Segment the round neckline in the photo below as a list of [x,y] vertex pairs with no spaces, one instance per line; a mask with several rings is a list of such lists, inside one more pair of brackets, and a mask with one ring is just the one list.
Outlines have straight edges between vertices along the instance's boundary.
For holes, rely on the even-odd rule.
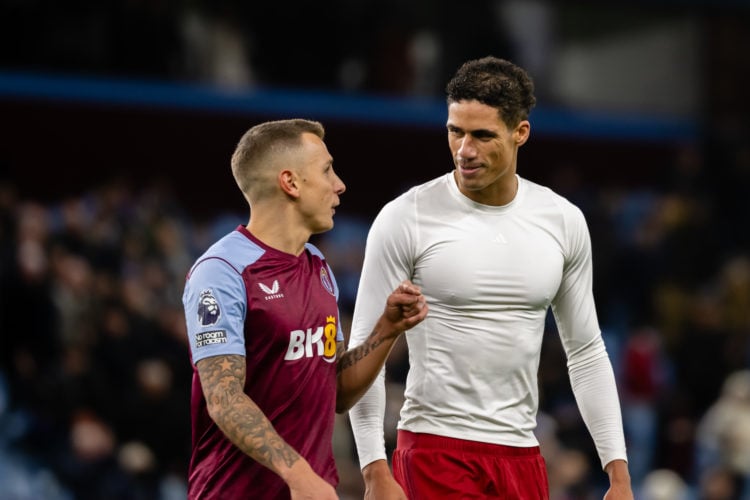
[[514,198],[508,203],[504,205],[488,205],[477,202],[469,198],[461,192],[456,181],[453,170],[446,175],[449,177],[448,182],[450,192],[460,203],[469,208],[492,214],[502,214],[510,211],[521,202],[525,194],[526,189],[526,185],[523,179],[518,174],[514,174],[517,180],[517,189]]

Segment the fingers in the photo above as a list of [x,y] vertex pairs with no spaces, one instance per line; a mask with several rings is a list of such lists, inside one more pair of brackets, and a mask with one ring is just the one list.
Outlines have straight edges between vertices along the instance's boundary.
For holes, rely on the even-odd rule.
[[404,317],[410,317],[418,314],[426,305],[426,298],[422,295],[417,295],[419,296],[410,297],[410,300],[401,304],[401,307]]
[[418,310],[425,303],[425,299],[421,292],[420,288],[408,282],[403,282],[391,295],[389,301],[392,305],[397,306],[404,310],[414,308]]
[[[426,316],[427,310],[426,298],[421,293],[421,289],[407,280],[400,284],[394,295],[398,295],[397,302],[400,307],[402,317],[409,320],[410,324],[414,325],[422,320]],[[401,292],[400,296],[397,292]]]
[[405,280],[392,292],[386,303],[385,317],[395,324],[402,324],[398,329],[408,329],[414,326],[423,320],[427,314],[428,308],[425,296],[421,292],[421,288],[415,285],[408,280]]
[[423,320],[426,316],[428,312],[429,308],[427,304],[423,300],[419,307],[409,311],[404,310],[402,313],[403,314],[406,328],[409,329],[415,326]]
[[398,287],[395,292],[400,292],[415,295],[421,294],[421,289],[417,286],[412,283],[408,280],[404,280]]

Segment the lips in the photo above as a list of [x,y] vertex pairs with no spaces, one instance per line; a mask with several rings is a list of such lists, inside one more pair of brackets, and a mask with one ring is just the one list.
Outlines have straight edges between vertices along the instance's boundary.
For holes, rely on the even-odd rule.
[[463,165],[459,166],[459,168],[461,175],[472,175],[478,172],[479,172],[480,168],[482,168],[478,165]]

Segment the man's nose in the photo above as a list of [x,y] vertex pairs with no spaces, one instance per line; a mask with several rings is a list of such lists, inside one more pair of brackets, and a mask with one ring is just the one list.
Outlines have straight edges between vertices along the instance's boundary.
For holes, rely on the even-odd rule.
[[467,135],[462,138],[459,148],[457,152],[461,157],[466,158],[470,158],[476,155],[476,151],[471,136]]
[[339,195],[343,194],[346,190],[346,187],[342,180],[337,176],[337,179],[336,188],[335,192]]

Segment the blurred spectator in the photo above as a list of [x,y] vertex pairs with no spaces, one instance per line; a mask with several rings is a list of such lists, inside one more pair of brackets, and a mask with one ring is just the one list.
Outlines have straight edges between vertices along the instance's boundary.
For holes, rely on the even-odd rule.
[[701,418],[698,426],[696,440],[697,464],[697,475],[702,484],[715,481],[712,477],[722,471],[721,476],[727,478],[739,499],[750,495],[750,490],[745,489],[750,482],[750,370],[745,369],[730,374],[724,382],[719,398],[712,404]]
[[699,479],[698,491],[696,496],[701,500],[745,500],[746,497],[741,496],[737,488],[737,482],[731,471],[724,467],[720,466],[705,470]]
[[628,336],[621,357],[621,363],[618,377],[621,394],[623,418],[625,429],[629,468],[632,482],[639,485],[653,468],[656,453],[659,418],[659,410],[664,402],[663,398],[670,382],[669,377],[670,368],[667,363],[666,356],[663,350],[660,332],[653,327],[645,326],[632,330]]
[[181,30],[184,43],[185,74],[189,79],[216,85],[222,88],[233,89],[241,89],[250,87],[256,82],[250,62],[251,47],[238,18],[239,13],[236,5],[230,2],[222,1],[193,4],[185,9],[181,17]]
[[641,489],[637,497],[643,500],[688,500],[692,498],[690,488],[680,475],[668,469],[656,469],[647,473],[643,480]]
[[677,375],[683,387],[689,388],[692,405],[691,411],[694,416],[698,415],[713,402],[730,370],[727,365],[729,332],[724,321],[721,300],[713,286],[694,292],[691,301],[686,324],[678,344],[674,348],[673,354],[677,360],[676,365]]

